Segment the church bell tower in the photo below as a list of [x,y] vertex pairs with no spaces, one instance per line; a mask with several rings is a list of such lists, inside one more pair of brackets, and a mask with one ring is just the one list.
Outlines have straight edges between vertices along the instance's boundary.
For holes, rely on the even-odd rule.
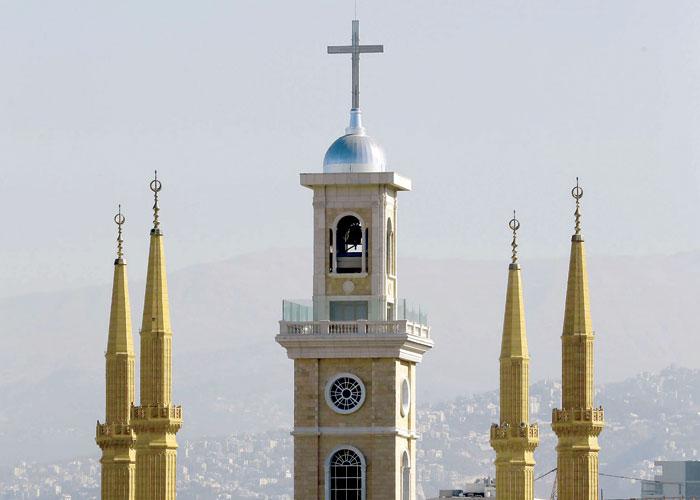
[[294,361],[294,499],[299,500],[409,500],[415,498],[416,424],[415,400],[416,366],[433,344],[425,314],[419,309],[411,309],[397,294],[396,242],[399,192],[411,190],[411,180],[387,169],[383,151],[377,143],[365,134],[359,106],[359,58],[361,53],[383,52],[382,45],[359,45],[359,21],[352,22],[352,45],[327,47],[330,54],[345,53],[352,55],[352,106],[347,132],[332,144],[325,155],[322,173],[301,173],[301,185],[313,191],[314,236],[313,299],[309,304],[286,302],[276,341],[286,349],[288,357]]

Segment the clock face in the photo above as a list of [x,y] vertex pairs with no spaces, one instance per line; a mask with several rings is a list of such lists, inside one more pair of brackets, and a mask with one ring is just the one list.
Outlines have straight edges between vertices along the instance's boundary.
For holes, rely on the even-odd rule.
[[328,405],[335,411],[342,414],[349,414],[358,410],[363,404],[365,397],[365,389],[364,385],[360,379],[352,374],[345,373],[337,375],[330,380],[326,387],[326,400]]

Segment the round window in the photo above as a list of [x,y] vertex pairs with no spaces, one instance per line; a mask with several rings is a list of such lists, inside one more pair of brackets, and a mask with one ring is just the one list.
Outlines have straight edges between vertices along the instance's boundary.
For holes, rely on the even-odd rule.
[[408,379],[404,378],[401,385],[401,409],[400,407],[401,414],[404,418],[409,413],[410,409],[410,387]]
[[358,410],[363,404],[365,397],[365,389],[364,385],[360,379],[354,375],[347,373],[339,374],[332,378],[326,386],[325,394],[327,403],[336,413],[348,414]]

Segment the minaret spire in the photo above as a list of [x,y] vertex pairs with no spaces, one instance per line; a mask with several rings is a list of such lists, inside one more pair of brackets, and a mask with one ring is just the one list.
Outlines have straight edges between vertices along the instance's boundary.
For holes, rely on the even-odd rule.
[[572,197],[576,200],[575,219],[575,235],[581,235],[581,224],[580,201],[583,196],[583,189],[579,185],[579,179],[580,178],[576,177],[576,186],[572,190]]
[[159,214],[158,194],[162,188],[162,183],[158,180],[157,175],[157,169],[154,172],[154,179],[151,181],[150,186],[151,191],[154,193],[154,200],[153,211],[154,215],[153,224],[153,232],[159,233],[160,229]]
[[517,265],[518,261],[517,250],[517,232],[520,227],[520,223],[516,217],[516,212],[514,209],[513,214],[513,218],[509,222],[509,227],[512,231],[512,240],[511,244],[512,250],[511,264]]
[[126,220],[120,209],[113,219],[117,226],[117,258],[114,262],[114,272],[108,340],[106,354],[106,419],[104,424],[97,423],[96,441],[102,450],[102,471],[101,490],[103,499],[112,499],[121,498],[133,500],[135,492],[135,452],[134,448],[135,438],[130,422],[130,409],[134,401],[134,354],[126,263],[123,257],[123,246],[122,227]]
[[156,174],[149,187],[154,194],[154,214],[153,227],[150,232],[150,245],[141,333],[140,397],[141,405],[132,409],[132,422],[137,434],[136,450],[137,464],[136,498],[158,498],[164,500],[175,500],[175,489],[177,444],[175,436],[181,425],[181,406],[172,406],[172,337],[163,238],[159,220],[158,194],[163,187]]
[[514,214],[508,225],[513,234],[511,243],[512,253],[509,269],[500,359],[500,421],[491,425],[490,442],[496,453],[496,492],[499,497],[510,499],[532,500],[534,496],[534,451],[539,442],[539,432],[537,424],[529,424],[529,356],[527,342],[520,266],[517,261],[517,232],[521,225]]
[[575,220],[575,231],[571,238],[571,248],[562,336],[562,408],[553,410],[552,426],[559,439],[557,448],[558,472],[558,498],[562,500],[598,500],[598,436],[604,427],[604,415],[602,407],[595,408],[594,399],[593,345],[594,339],[591,320],[589,290],[584,241],[581,231],[580,201],[584,195],[577,179],[577,183],[570,193],[576,201]]
[[115,216],[114,220],[118,227],[117,248],[117,260],[123,260],[123,246],[122,227],[125,222],[125,218],[121,212],[121,203],[118,206],[118,212]]

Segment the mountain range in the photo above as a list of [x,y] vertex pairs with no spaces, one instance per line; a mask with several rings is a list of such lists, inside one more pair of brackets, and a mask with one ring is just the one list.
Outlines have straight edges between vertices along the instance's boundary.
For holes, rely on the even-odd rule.
[[[276,249],[173,271],[168,275],[174,332],[174,399],[184,405],[185,423],[178,439],[191,439],[205,435],[222,435],[233,431],[254,432],[291,426],[292,364],[274,341],[283,298],[309,298],[311,294],[311,253],[303,249]],[[106,261],[104,276],[94,278],[105,284],[83,289],[18,296],[0,300],[0,324],[3,347],[0,351],[0,413],[0,465],[39,458],[50,460],[97,453],[93,425],[104,413],[104,360],[110,299],[111,262]],[[588,256],[593,320],[596,333],[596,382],[612,382],[675,364],[698,369],[697,285],[700,281],[700,252],[664,256],[632,257]],[[498,360],[508,261],[479,261],[406,258],[399,260],[399,294],[428,311],[435,346],[418,369],[418,395],[421,405],[450,400],[457,396],[493,389],[498,383]],[[522,261],[532,380],[557,380],[560,372],[560,336],[568,261],[561,259]],[[137,345],[143,289],[143,276],[130,276],[135,341]]]

